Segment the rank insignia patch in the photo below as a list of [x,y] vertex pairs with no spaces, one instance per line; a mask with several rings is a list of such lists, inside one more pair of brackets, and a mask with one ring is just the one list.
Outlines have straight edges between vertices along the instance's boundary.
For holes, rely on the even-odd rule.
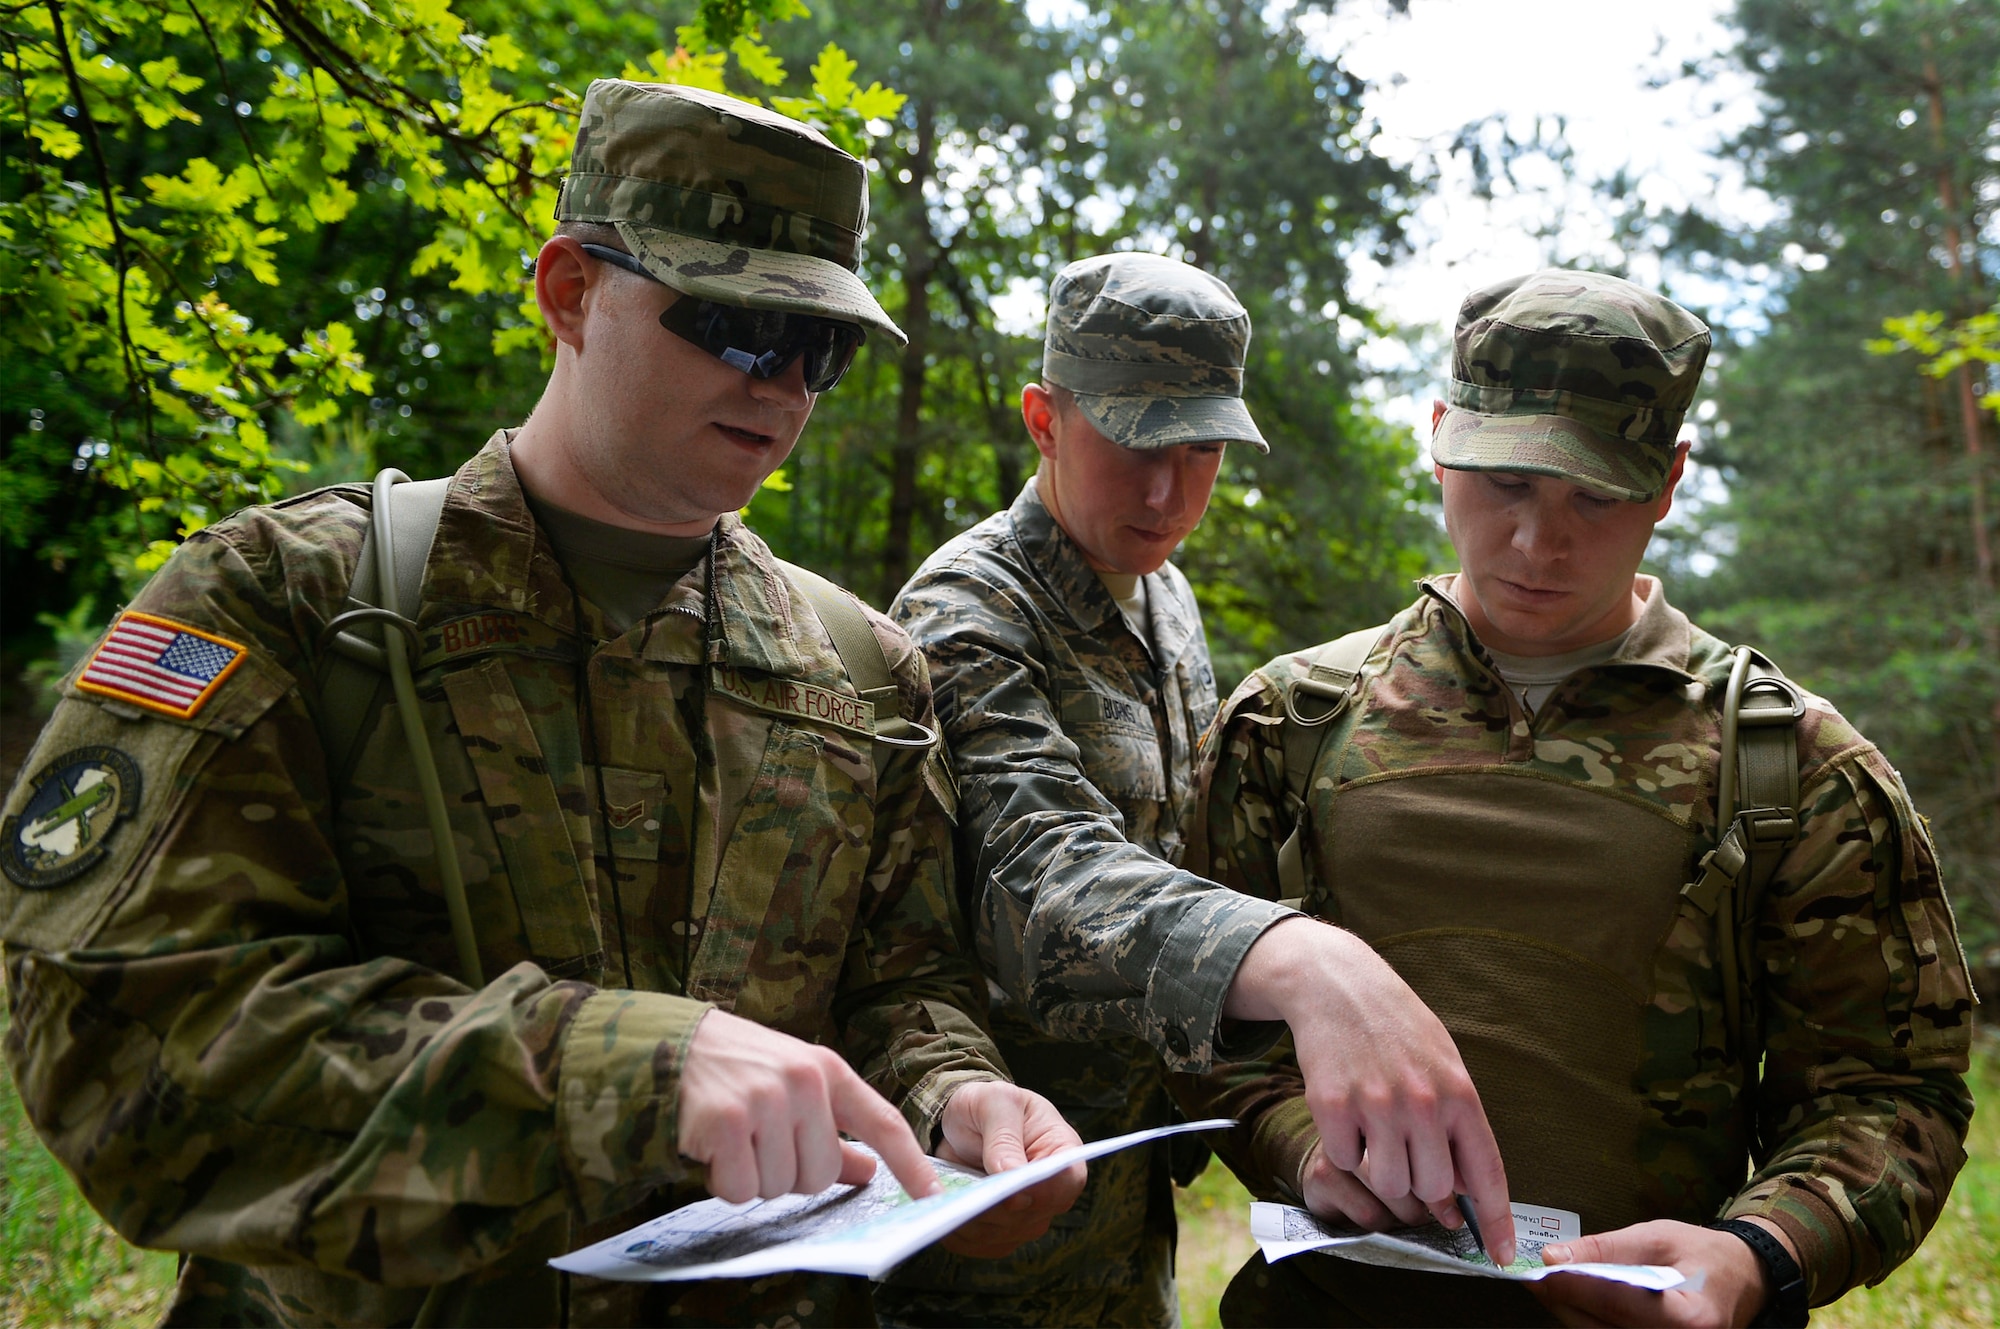
[[19,814],[0,823],[0,871],[26,890],[47,890],[87,873],[105,853],[112,831],[138,808],[141,794],[141,777],[136,763],[125,753],[108,745],[76,748],[55,758],[34,777],[32,794]]
[[209,633],[151,615],[129,611],[121,614],[86,664],[76,683],[79,690],[127,702],[179,719],[192,719],[248,654],[245,647]]

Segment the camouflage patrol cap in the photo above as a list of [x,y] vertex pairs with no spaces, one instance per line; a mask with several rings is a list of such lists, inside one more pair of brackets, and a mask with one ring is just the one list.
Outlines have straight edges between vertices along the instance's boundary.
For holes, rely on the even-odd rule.
[[682,293],[746,307],[808,313],[862,324],[907,341],[856,275],[867,218],[868,192],[865,166],[810,126],[729,96],[680,86],[602,79],[589,84],[570,170],[560,190],[557,219],[613,225],[651,274]]
[[1042,380],[1070,390],[1087,419],[1106,436],[1125,447],[1147,450],[1194,442],[1246,440],[1265,453],[1269,448],[1241,400],[1244,360],[1250,335],[1250,318],[1224,282],[1185,263],[1158,255],[1124,252],[1077,260],[1061,270],[1051,287]]
[[1498,283],[1469,295],[1459,310],[1448,406],[1431,442],[1433,459],[1444,468],[1548,474],[1629,501],[1651,501],[1659,496],[1671,468],[1679,430],[1698,387],[1710,346],[1710,330],[1698,318],[1666,298],[1618,278],[1590,272],[1548,270]]

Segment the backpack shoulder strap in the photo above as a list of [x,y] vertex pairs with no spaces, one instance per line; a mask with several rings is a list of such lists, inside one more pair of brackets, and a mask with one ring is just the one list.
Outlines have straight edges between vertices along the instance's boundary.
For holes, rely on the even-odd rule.
[[1731,1050],[1753,1070],[1761,1053],[1754,1040],[1754,998],[1745,990],[1744,973],[1755,973],[1748,945],[1759,900],[1785,852],[1798,838],[1800,795],[1796,732],[1805,707],[1802,692],[1749,646],[1735,648],[1720,715],[1720,745],[1717,786],[1717,844],[1699,863],[1699,875],[1681,891],[1700,913],[1717,918],[1717,955],[1724,991],[1725,1017]]
[[[394,573],[386,597],[374,521],[368,525],[343,610],[381,608],[413,621],[418,617],[424,572],[440,521],[450,477],[397,483],[387,489]],[[325,656],[319,675],[319,724],[330,779],[337,790],[350,770],[361,732],[385,681],[385,663],[361,651],[341,649],[352,637],[343,632]],[[386,629],[370,624],[363,645]]]
[[784,573],[815,610],[825,628],[858,696],[873,705],[876,740],[894,746],[929,747],[936,742],[936,733],[904,718],[901,713],[900,694],[881,641],[868,621],[859,601],[850,593],[816,572],[784,560],[776,560]]
[[1800,790],[1797,731],[1805,706],[1802,692],[1759,655],[1742,648],[1749,661],[1741,687],[1733,697],[1725,696],[1725,730],[1733,712],[1735,776],[1730,820],[1746,824],[1745,848],[1750,860],[1752,886],[1760,891],[1768,884],[1783,853],[1797,837]]
[[1363,665],[1386,629],[1379,626],[1355,631],[1313,650],[1308,672],[1289,681],[1283,691],[1282,742],[1285,760],[1285,783],[1290,803],[1301,811],[1278,854],[1278,873],[1285,900],[1295,906],[1304,898],[1309,880],[1302,837],[1307,790],[1331,722],[1343,713],[1357,694]]

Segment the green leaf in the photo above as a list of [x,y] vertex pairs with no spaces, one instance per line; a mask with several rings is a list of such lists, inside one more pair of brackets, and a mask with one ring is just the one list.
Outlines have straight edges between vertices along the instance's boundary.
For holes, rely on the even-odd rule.
[[69,160],[79,155],[83,149],[83,141],[79,135],[64,125],[51,122],[39,122],[29,126],[28,132],[36,139],[47,154],[59,160]]
[[735,38],[730,48],[743,72],[750,77],[767,86],[777,86],[785,82],[786,72],[783,63],[771,48],[746,34]]
[[150,175],[142,180],[151,193],[151,201],[159,207],[175,211],[217,213],[232,212],[250,198],[250,185],[254,180],[254,173],[237,172],[227,176],[208,158],[196,158],[188,162],[180,176]]
[[857,87],[852,77],[857,65],[838,45],[829,42],[822,50],[811,69],[814,95],[829,109],[838,110],[846,106],[856,93]]
[[877,120],[892,121],[900,112],[907,100],[906,95],[886,88],[878,82],[872,82],[868,88],[853,97],[850,109],[865,120]]
[[180,71],[178,57],[167,56],[160,59],[142,62],[139,67],[140,76],[147,85],[156,89],[185,93],[197,90],[204,85],[204,79]]

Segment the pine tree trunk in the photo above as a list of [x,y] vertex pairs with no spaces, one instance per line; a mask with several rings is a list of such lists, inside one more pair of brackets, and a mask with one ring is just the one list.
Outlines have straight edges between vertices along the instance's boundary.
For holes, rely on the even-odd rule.
[[916,103],[916,145],[906,163],[911,179],[897,182],[913,224],[907,237],[902,276],[906,299],[900,323],[909,340],[902,357],[895,434],[890,454],[890,499],[877,604],[887,607],[912,571],[911,549],[917,494],[917,476],[923,440],[923,411],[931,330],[930,283],[939,261],[939,245],[931,226],[924,190],[932,169],[936,130],[936,107],[927,99]]
[[[2000,606],[1995,603],[1995,567],[1987,511],[1982,419],[1971,364],[1960,364],[1955,373],[1968,480],[1974,561],[1976,612],[1988,661],[2000,660]],[[1942,83],[1934,58],[1925,57],[1924,76],[1929,126],[1939,153],[1937,187],[1948,267],[1956,285],[1970,306],[1976,280],[1963,261],[1963,232],[1959,223],[1958,194],[1947,149]],[[1996,695],[1991,711],[1996,775],[2000,775],[2000,695]],[[1922,43],[1927,52],[1931,44],[1926,36]]]

